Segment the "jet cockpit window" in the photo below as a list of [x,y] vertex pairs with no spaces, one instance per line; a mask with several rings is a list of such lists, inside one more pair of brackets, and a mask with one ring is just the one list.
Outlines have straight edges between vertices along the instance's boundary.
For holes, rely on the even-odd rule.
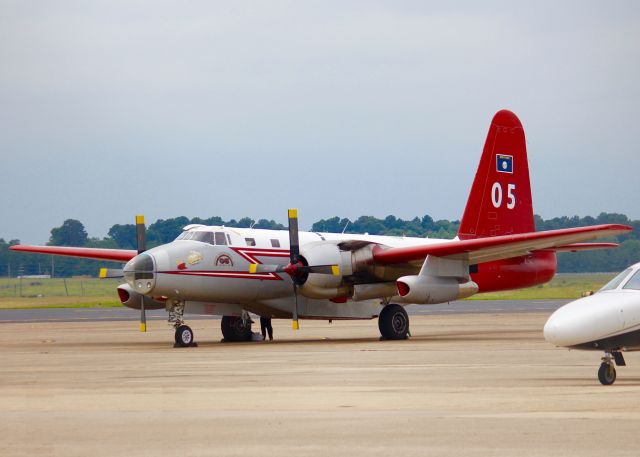
[[616,289],[618,287],[631,271],[630,267],[619,274],[615,277],[608,283],[600,289],[600,291],[604,291]]
[[176,240],[180,240],[184,239],[184,238],[187,233],[188,232],[182,232],[176,239]]
[[218,245],[227,245],[225,234],[224,232],[215,232],[215,244]]
[[640,270],[637,270],[631,277],[623,287],[623,289],[625,289],[640,290]]

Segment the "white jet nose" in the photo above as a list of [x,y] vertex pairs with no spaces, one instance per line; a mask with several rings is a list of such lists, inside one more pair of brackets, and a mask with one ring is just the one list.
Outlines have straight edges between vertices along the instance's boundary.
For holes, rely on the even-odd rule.
[[559,340],[558,336],[559,332],[558,326],[557,319],[554,319],[555,312],[550,317],[545,324],[543,330],[543,334],[546,341],[552,344],[559,346],[558,342]]
[[570,346],[580,344],[589,341],[590,333],[589,329],[595,316],[586,309],[585,299],[580,299],[563,306],[556,310],[549,318],[545,324],[543,330],[543,334],[546,341],[557,346]]

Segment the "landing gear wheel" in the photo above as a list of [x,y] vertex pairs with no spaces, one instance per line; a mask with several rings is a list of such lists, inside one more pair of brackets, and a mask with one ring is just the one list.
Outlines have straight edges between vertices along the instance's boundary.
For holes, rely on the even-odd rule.
[[221,322],[221,330],[225,341],[229,342],[250,341],[252,336],[251,323],[250,319],[243,320],[241,317],[229,316],[223,316]]
[[379,315],[378,322],[379,329],[383,339],[394,340],[398,340],[407,339],[409,332],[409,318],[403,306],[395,304],[391,304],[384,307]]
[[603,362],[600,366],[598,373],[598,378],[602,385],[611,385],[615,382],[616,378],[616,371],[614,365]]
[[189,326],[185,325],[181,325],[176,328],[175,333],[175,343],[176,343],[175,347],[186,347],[195,346],[194,340],[194,336],[193,332]]

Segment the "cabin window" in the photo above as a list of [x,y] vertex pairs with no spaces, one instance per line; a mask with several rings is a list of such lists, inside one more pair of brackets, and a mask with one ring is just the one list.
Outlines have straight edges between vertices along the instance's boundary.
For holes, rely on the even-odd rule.
[[627,289],[640,290],[640,270],[639,270],[635,272],[635,273],[627,282],[623,287],[623,289]]
[[256,246],[256,243],[254,238],[245,238],[245,239],[247,246]]
[[278,239],[271,239],[271,246],[275,248],[279,248],[280,247],[280,243]]
[[227,233],[226,235],[228,242],[229,245],[232,245],[232,242],[229,234]]
[[225,245],[227,244],[224,232],[215,232],[215,244],[218,245]]

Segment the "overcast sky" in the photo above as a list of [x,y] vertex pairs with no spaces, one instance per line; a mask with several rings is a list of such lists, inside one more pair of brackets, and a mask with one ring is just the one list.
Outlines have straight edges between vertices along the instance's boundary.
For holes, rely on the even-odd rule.
[[179,216],[286,219],[286,208],[298,206],[303,229],[320,218],[394,215],[405,218],[428,214],[437,219],[460,219],[491,119],[499,108],[513,110],[525,124],[535,212],[545,218],[618,212],[640,219],[640,128],[640,2],[528,2],[532,6],[514,6],[512,2],[468,2],[388,1],[220,1],[0,1],[0,237],[31,243],[46,243],[50,229],[73,217],[84,223],[90,236],[103,236],[114,223],[132,223],[135,214],[144,212],[148,221]]

